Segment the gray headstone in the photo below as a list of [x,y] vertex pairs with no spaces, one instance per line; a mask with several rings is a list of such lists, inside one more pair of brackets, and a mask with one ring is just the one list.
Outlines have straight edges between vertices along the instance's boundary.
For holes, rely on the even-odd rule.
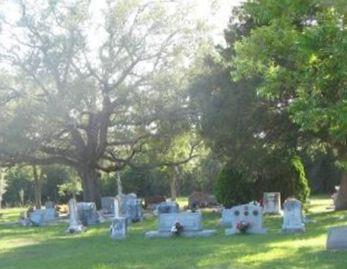
[[112,221],[112,223],[110,227],[110,232],[112,240],[113,239],[125,239],[127,234],[127,221],[125,217],[115,217]]
[[161,202],[157,207],[157,211],[160,216],[160,214],[169,213],[179,213],[179,205],[175,202]]
[[286,233],[304,232],[305,230],[305,225],[303,221],[302,210],[302,205],[300,201],[296,199],[290,198],[292,199],[288,199],[284,202],[283,209],[283,220],[282,231]]
[[237,206],[230,208],[230,214],[234,215],[231,219],[232,223],[232,227],[229,229],[225,229],[225,234],[228,235],[235,234],[240,232],[237,227],[240,222],[249,223],[249,228],[247,229],[247,233],[263,234],[266,233],[266,229],[262,227],[262,208],[259,206],[252,204],[246,204],[244,205]]
[[43,226],[44,224],[44,210],[39,210],[41,209],[33,211],[29,214],[29,218],[32,225],[37,226]]
[[347,226],[341,226],[339,227],[333,227],[328,229],[328,235],[327,239],[326,248],[329,250],[347,250]]
[[279,192],[265,192],[263,195],[263,213],[266,214],[281,214],[281,196]]
[[233,210],[224,208],[222,210],[222,215],[221,224],[226,227],[231,227],[233,222],[233,217],[234,215]]
[[143,220],[143,218],[141,200],[136,198],[131,198],[126,200],[127,215],[131,222],[138,222]]
[[175,224],[178,223],[183,226],[182,236],[188,237],[199,236],[210,236],[216,233],[216,230],[202,230],[202,216],[200,212],[184,212],[182,213],[163,213],[159,215],[158,227],[158,231],[151,231],[146,233],[146,238],[163,237],[172,237],[172,229]]
[[159,215],[159,224],[158,231],[163,232],[170,232],[173,225],[177,222],[178,222],[182,225],[183,225],[185,231],[198,231],[202,229],[202,216],[200,212],[191,213],[187,212],[182,212],[184,213],[164,213]]
[[101,200],[101,204],[102,210],[104,214],[114,214],[114,200],[117,198],[113,197],[102,197]]
[[126,218],[128,222],[128,223],[142,221],[143,219],[141,200],[137,198],[137,195],[133,193],[129,193],[131,194],[121,195],[117,195],[117,198],[119,202],[119,209],[120,215]]
[[46,210],[47,209],[55,208],[55,206],[54,202],[50,201],[46,201],[45,206]]
[[43,211],[44,215],[43,217],[45,222],[54,221],[58,216],[57,212],[54,207],[52,208],[48,208]]
[[53,208],[49,208],[47,209],[39,209],[34,211],[29,214],[29,219],[31,224],[35,226],[42,226],[48,223],[49,222],[54,221],[57,217],[57,213],[55,209]]
[[81,203],[77,203],[78,216],[80,220],[84,226],[94,225],[100,223],[99,216],[97,212],[95,203],[91,202],[79,202]]

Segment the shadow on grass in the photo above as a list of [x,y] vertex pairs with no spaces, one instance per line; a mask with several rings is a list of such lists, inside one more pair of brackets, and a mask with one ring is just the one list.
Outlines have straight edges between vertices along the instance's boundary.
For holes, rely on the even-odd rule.
[[280,269],[305,268],[326,269],[345,268],[347,253],[343,252],[334,253],[325,251],[324,247],[326,230],[329,226],[346,224],[346,219],[340,219],[344,212],[323,213],[311,214],[310,218],[317,222],[307,224],[307,233],[295,235],[280,235],[280,230],[282,219],[278,217],[269,217],[265,218],[265,224],[269,231],[267,235],[224,236],[224,230],[218,224],[220,216],[215,213],[204,214],[204,228],[218,227],[218,235],[208,238],[144,239],[145,231],[156,229],[156,223],[154,217],[142,223],[137,223],[129,226],[129,237],[123,241],[112,241],[108,234],[108,223],[89,228],[86,233],[77,235],[70,235],[63,233],[67,225],[60,225],[41,228],[32,228],[14,227],[10,229],[0,229],[0,235],[9,240],[16,238],[29,239],[37,239],[40,243],[12,248],[0,247],[0,269],[55,269],[109,269],[113,268],[126,269],[174,269],[178,268],[225,269]]

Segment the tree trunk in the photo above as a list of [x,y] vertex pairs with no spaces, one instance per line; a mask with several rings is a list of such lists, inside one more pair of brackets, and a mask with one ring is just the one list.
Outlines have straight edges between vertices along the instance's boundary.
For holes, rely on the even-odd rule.
[[340,184],[340,189],[339,189],[335,204],[335,210],[343,210],[347,209],[347,171],[344,171],[342,175],[341,181]]
[[84,167],[80,172],[79,170],[79,174],[82,180],[83,196],[83,198],[85,202],[95,202],[98,209],[101,205],[101,199],[99,187],[99,176],[96,170],[88,167]]
[[40,175],[38,173],[36,165],[33,165],[32,168],[33,168],[34,186],[34,193],[35,205],[36,209],[41,209],[42,203],[41,198],[42,200],[42,189],[43,181],[42,183],[43,175],[41,170]]

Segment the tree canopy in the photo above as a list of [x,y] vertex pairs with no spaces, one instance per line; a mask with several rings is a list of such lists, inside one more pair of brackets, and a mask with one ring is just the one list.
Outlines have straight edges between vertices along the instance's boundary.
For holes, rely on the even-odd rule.
[[[15,163],[44,164],[58,163],[72,167],[77,171],[83,180],[84,200],[89,201],[97,201],[99,196],[99,171],[111,172],[119,170],[128,165],[136,165],[136,156],[147,149],[146,144],[156,141],[156,145],[162,145],[161,140],[168,141],[182,130],[189,127],[189,111],[185,105],[186,99],[183,91],[190,73],[187,71],[193,62],[187,56],[198,50],[203,39],[200,34],[204,27],[188,15],[189,8],[184,1],[105,1],[105,7],[94,10],[89,1],[40,1],[40,5],[36,2],[19,1],[18,11],[21,15],[19,21],[2,20],[3,37],[7,39],[0,49],[2,75],[6,78],[1,81],[1,89],[5,89],[8,99],[2,104],[7,108],[0,129],[0,159],[3,165],[11,165]],[[10,102],[13,97],[17,97],[16,102]]]

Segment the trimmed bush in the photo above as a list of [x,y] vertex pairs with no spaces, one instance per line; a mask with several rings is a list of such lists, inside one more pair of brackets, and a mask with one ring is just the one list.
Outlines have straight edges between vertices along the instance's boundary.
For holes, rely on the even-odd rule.
[[246,175],[243,171],[239,170],[231,165],[232,164],[227,164],[220,173],[217,180],[215,187],[215,194],[217,201],[223,205],[224,207],[229,208],[236,205],[241,204],[247,203],[254,200],[254,183],[249,181]]

